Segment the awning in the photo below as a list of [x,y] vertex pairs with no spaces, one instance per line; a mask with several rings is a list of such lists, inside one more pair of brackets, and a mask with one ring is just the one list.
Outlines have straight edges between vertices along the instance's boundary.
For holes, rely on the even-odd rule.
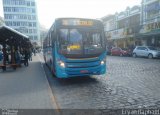
[[7,26],[4,25],[0,27],[0,44],[6,44],[10,46],[11,45],[16,46],[27,47],[25,48],[30,47],[32,46],[28,36],[25,35]]
[[160,31],[153,31],[146,33],[142,33],[136,34],[136,36],[134,37],[139,38],[143,38],[151,36],[160,36]]

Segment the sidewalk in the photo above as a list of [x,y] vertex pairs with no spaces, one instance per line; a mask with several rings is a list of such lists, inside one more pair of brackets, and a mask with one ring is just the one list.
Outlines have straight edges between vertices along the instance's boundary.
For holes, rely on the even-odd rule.
[[17,68],[14,72],[12,69],[7,69],[7,71],[5,72],[0,71],[0,108],[4,108],[23,109],[53,109],[54,107],[53,101],[52,101],[50,92],[48,82],[45,76],[44,71],[39,60],[38,56],[32,56],[33,60],[29,62],[29,66],[27,67],[26,68],[23,64],[21,68]]

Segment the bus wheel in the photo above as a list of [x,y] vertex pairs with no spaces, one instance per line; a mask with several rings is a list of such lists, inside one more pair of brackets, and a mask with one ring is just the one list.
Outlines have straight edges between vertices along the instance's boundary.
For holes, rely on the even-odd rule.
[[55,73],[53,67],[51,65],[50,71],[51,69],[52,76],[55,77]]

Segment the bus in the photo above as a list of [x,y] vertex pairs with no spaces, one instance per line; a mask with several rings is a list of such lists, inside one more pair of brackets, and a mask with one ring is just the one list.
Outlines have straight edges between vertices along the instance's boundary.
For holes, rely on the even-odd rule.
[[46,64],[54,75],[59,78],[66,78],[80,76],[100,75],[106,73],[106,43],[105,39],[103,23],[99,20],[94,19],[76,18],[57,18],[49,30],[43,42],[43,52],[44,60]]

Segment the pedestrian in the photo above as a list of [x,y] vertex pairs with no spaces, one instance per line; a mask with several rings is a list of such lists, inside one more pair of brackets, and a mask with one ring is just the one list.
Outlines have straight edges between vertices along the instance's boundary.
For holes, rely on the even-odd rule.
[[33,49],[34,56],[36,56],[36,49]]
[[28,61],[29,57],[29,52],[26,48],[24,51],[24,65],[27,66],[29,65]]
[[33,50],[29,49],[29,61],[32,61],[32,51]]
[[16,49],[15,54],[15,58],[16,64],[20,65],[21,63],[21,57],[20,53],[18,49]]

